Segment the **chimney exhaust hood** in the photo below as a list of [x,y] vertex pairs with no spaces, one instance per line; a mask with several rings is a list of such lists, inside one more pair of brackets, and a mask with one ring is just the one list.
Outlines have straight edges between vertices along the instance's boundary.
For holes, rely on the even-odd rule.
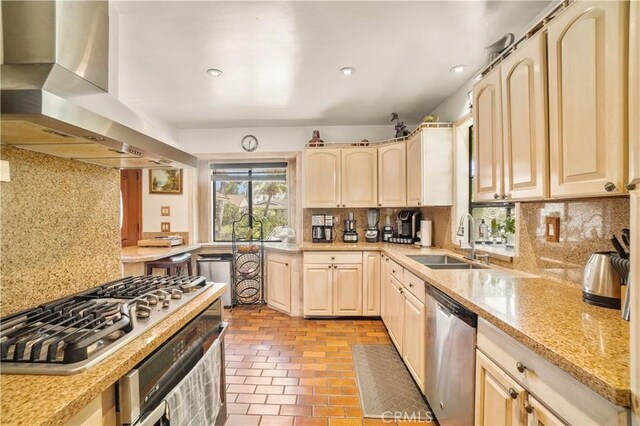
[[133,111],[108,93],[109,30],[108,1],[47,0],[43,1],[1,0],[4,62],[1,67],[0,143],[49,154],[114,168],[197,167],[197,158],[192,155],[134,129],[129,126],[143,127],[147,124]]

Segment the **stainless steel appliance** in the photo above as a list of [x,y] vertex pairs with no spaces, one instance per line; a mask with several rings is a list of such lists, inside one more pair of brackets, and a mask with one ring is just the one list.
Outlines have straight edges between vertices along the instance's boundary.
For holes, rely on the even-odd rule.
[[408,244],[413,244],[419,240],[418,233],[420,229],[420,225],[421,213],[416,210],[400,210],[397,215],[398,231],[398,235],[395,237],[391,237],[389,241],[393,243]]
[[328,243],[333,242],[335,238],[334,225],[334,217],[331,215],[325,215],[324,224],[325,224],[324,229],[324,242]]
[[427,324],[425,394],[433,412],[440,425],[473,425],[474,419],[475,348],[476,342],[477,315],[432,286],[426,285],[426,298]]
[[367,214],[367,228],[365,231],[365,238],[366,242],[377,242],[380,234],[380,230],[378,229],[379,219],[379,209],[368,209]]
[[320,215],[314,214],[316,215],[312,215],[312,242],[316,243],[320,242],[324,242],[325,237],[324,234],[325,219],[325,215]]
[[390,242],[390,241],[393,236],[393,227],[392,227],[389,214],[387,212],[384,228],[383,226],[382,237],[382,241],[385,242]]
[[222,406],[217,416],[216,425],[223,425],[226,420],[226,394],[224,348],[224,338],[228,325],[222,319],[222,310],[221,301],[217,300],[204,311],[185,326],[159,348],[118,381],[118,401],[120,424],[140,426],[163,425],[170,424],[166,417],[167,407],[165,399],[169,393],[193,368],[216,340],[220,340],[220,395]]
[[119,279],[89,290],[23,311],[0,319],[0,339],[1,355],[0,368],[3,374],[33,374],[66,375],[78,373],[98,363],[159,322],[178,311],[194,297],[214,285],[201,277],[175,276],[139,276]]
[[344,221],[343,238],[343,242],[354,243],[358,242],[358,236],[356,228],[356,221],[354,218],[354,213],[350,212],[347,217]]
[[219,254],[208,254],[200,254],[197,260],[197,271],[198,275],[205,277],[206,281],[218,283],[225,283],[229,285],[228,289],[222,294],[222,302],[224,307],[232,307],[234,285],[232,275],[233,254],[229,253]]
[[3,62],[0,66],[1,80],[1,143],[26,149],[114,168],[197,167],[197,158],[169,144],[144,134],[150,126],[148,120],[109,94],[109,1],[61,1],[35,2],[7,1],[2,3]]
[[621,283],[620,276],[615,270],[611,263],[611,256],[614,252],[594,252],[591,255],[584,268],[583,283],[583,300],[588,303],[599,306],[617,309],[621,309]]

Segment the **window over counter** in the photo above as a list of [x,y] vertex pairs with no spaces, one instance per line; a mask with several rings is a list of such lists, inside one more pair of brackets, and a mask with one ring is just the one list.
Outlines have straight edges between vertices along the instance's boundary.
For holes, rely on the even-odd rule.
[[266,241],[282,241],[286,230],[289,226],[290,207],[289,200],[289,187],[287,179],[287,163],[283,162],[276,163],[239,163],[211,164],[213,227],[213,241],[220,242],[228,242],[232,240],[232,223],[245,213],[249,213],[262,222]]

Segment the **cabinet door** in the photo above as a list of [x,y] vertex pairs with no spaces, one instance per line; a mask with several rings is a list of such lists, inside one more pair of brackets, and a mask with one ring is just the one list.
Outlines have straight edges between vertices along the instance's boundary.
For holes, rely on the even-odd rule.
[[508,200],[522,200],[541,199],[548,196],[548,151],[546,109],[546,33],[540,32],[522,45],[501,64],[504,155],[504,191]]
[[360,148],[346,148],[342,149],[341,158],[342,201],[343,207],[373,207],[377,206],[377,194],[378,190],[377,179],[377,148]]
[[629,68],[629,129],[628,133],[629,137],[630,168],[629,173],[629,180],[631,184],[640,185],[640,2],[636,1],[630,1]]
[[270,255],[267,264],[267,301],[269,305],[286,313],[290,313],[291,309],[291,269],[288,258],[280,256]]
[[304,316],[329,316],[333,314],[333,308],[332,304],[333,296],[333,265],[329,264],[304,264]]
[[387,265],[389,261],[388,257],[381,253],[380,270],[380,293],[381,297],[380,304],[380,314],[384,324],[388,327],[388,318],[387,314],[388,310],[388,282]]
[[362,314],[366,316],[376,316],[380,315],[380,292],[381,270],[381,258],[379,253],[375,252],[364,252],[363,259],[363,309]]
[[341,196],[341,149],[336,149],[315,148],[305,150],[304,174],[305,178],[305,207],[340,207],[342,203]]
[[407,178],[407,206],[413,207],[417,206],[421,206],[423,190],[423,168],[422,137],[422,132],[417,132],[407,141],[406,150]]
[[492,201],[502,198],[503,192],[503,159],[501,93],[500,68],[495,68],[473,87],[473,110],[474,120],[473,131],[474,187],[474,201]]
[[505,426],[526,425],[526,419],[524,410],[519,409],[525,396],[524,390],[492,361],[479,351],[476,351],[476,378],[475,401],[475,426]]
[[539,401],[534,397],[528,394],[527,402],[530,412],[527,418],[527,426],[562,426],[566,424],[558,417],[550,411]]
[[402,294],[402,286],[391,274],[387,274],[387,313],[388,321],[387,328],[391,339],[399,352],[402,353],[403,333],[404,309],[404,298]]
[[627,168],[625,149],[626,73],[627,56],[626,43],[628,2],[610,1],[575,2],[548,25],[548,48],[550,168],[550,196],[556,198],[579,197],[620,194],[625,192],[624,186]]
[[361,316],[363,303],[362,290],[362,264],[339,264],[333,266],[333,314],[339,316]]
[[416,381],[420,389],[424,392],[425,388],[425,366],[426,332],[426,312],[425,305],[407,291],[404,291],[404,310],[403,333],[403,346],[402,355],[405,363],[408,369]]
[[406,146],[404,142],[400,142],[382,146],[378,148],[378,206],[383,207],[399,207],[406,206],[406,183],[407,179],[406,172]]

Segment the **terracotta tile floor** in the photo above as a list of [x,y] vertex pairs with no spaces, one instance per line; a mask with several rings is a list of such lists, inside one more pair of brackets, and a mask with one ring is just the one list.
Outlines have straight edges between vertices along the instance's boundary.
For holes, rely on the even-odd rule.
[[[226,313],[230,326],[226,339],[228,418],[226,426],[273,425],[316,425],[321,426],[392,425],[396,422],[362,418],[350,344],[391,344],[381,320],[367,319],[306,320],[301,318],[291,318],[267,307],[252,306],[248,307],[237,307]],[[399,422],[403,426],[411,423]]]

